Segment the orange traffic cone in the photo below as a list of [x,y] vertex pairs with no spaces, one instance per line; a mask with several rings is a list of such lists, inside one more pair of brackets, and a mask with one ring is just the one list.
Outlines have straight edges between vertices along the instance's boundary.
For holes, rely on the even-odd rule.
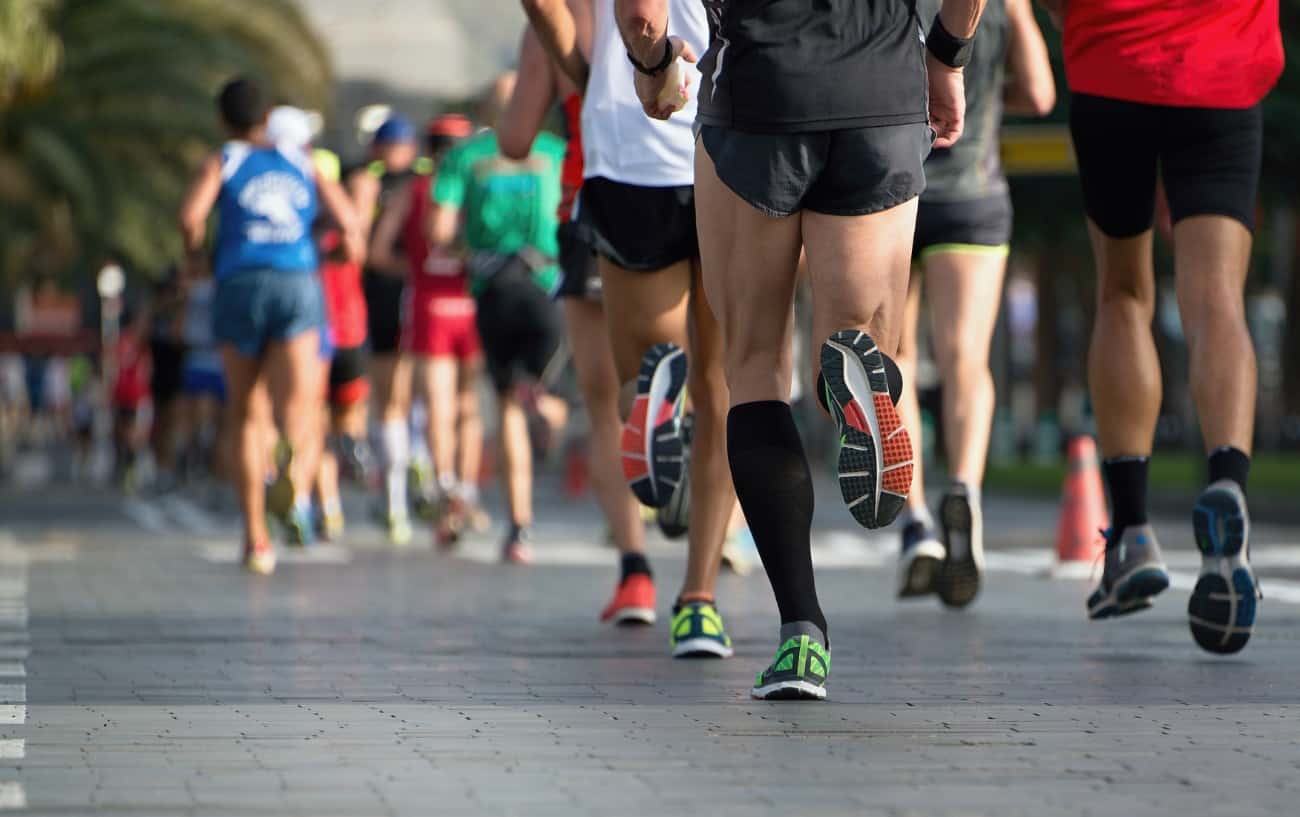
[[1064,484],[1061,514],[1059,520],[1056,544],[1057,563],[1053,573],[1058,576],[1068,578],[1086,578],[1090,576],[1096,560],[1104,550],[1104,542],[1099,531],[1107,526],[1109,520],[1105,503],[1096,445],[1091,436],[1082,435],[1072,438],[1068,447],[1068,470]]

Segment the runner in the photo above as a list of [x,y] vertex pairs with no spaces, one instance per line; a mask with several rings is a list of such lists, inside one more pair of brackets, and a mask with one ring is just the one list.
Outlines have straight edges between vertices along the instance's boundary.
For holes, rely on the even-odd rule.
[[163,492],[176,487],[177,432],[182,420],[180,416],[182,390],[181,375],[186,352],[185,344],[180,336],[184,295],[181,271],[173,264],[164,271],[154,290],[149,309],[150,317],[148,345],[152,368],[150,383],[153,419],[149,433],[155,468],[154,482],[157,489]]
[[115,481],[127,495],[139,490],[138,458],[145,444],[145,436],[149,427],[146,408],[151,399],[150,388],[152,364],[146,336],[151,318],[147,311],[137,311],[127,308],[121,313],[119,337],[113,347],[114,379],[111,395],[113,410],[113,429]]
[[[1000,164],[998,131],[1004,107],[1009,113],[1036,116],[1048,115],[1055,101],[1055,84],[1047,49],[1029,0],[988,0],[965,77],[966,129],[954,148],[934,150],[925,163],[926,189],[920,199],[912,255],[914,263],[897,359],[904,385],[898,413],[911,434],[913,450],[913,483],[903,518],[898,596],[922,596],[936,591],[944,604],[961,608],[978,594],[983,563],[981,488],[995,404],[994,382],[987,360],[997,318],[1012,229],[1011,199]],[[930,338],[942,388],[943,435],[951,484],[939,504],[940,536],[926,504],[921,466],[921,420],[915,385],[922,274],[930,307]],[[923,21],[933,20],[940,0],[920,0],[916,6]]]
[[1158,170],[1172,216],[1175,280],[1182,325],[1189,345],[1191,390],[1208,456],[1209,484],[1195,504],[1191,523],[1204,563],[1187,609],[1195,642],[1210,652],[1229,653],[1242,649],[1252,635],[1259,586],[1248,564],[1249,517],[1246,500],[1257,386],[1256,361],[1244,313],[1244,286],[1249,264],[1262,150],[1261,102],[1280,76],[1284,60],[1276,1],[1238,0],[1217,4],[1211,16],[1198,7],[1098,0],[1091,2],[1052,3],[1059,17],[1064,6],[1064,54],[1071,101],[1071,126],[1098,275],[1098,307],[1089,356],[1089,375],[1112,510],[1103,578],[1087,605],[1093,619],[1145,610],[1170,581],[1146,513],[1147,471],[1161,398],[1160,366],[1150,326],[1155,306],[1152,222]]
[[[622,437],[623,469],[642,504],[690,512],[687,574],[673,608],[670,643],[673,656],[731,656],[733,648],[715,604],[720,557],[735,500],[724,454],[726,387],[722,371],[722,337],[704,293],[696,229],[693,153],[694,92],[689,93],[684,110],[665,123],[643,117],[632,83],[634,71],[620,42],[612,2],[595,2],[590,79],[573,35],[576,25],[563,3],[523,0],[547,50],[575,83],[587,84],[582,117],[584,178],[578,218],[592,230],[616,370],[621,383],[620,412],[627,422]],[[670,0],[675,29],[700,49],[708,38],[704,8],[695,0]],[[687,435],[684,414],[687,391],[694,411],[693,430]],[[699,87],[700,75],[693,68],[688,71],[691,89]]]
[[318,178],[308,156],[266,140],[267,103],[259,84],[242,77],[227,84],[218,97],[218,109],[230,142],[205,162],[181,206],[180,221],[185,246],[192,258],[202,250],[208,217],[215,206],[219,211],[214,267],[215,280],[214,325],[222,356],[237,441],[238,463],[234,477],[244,519],[244,565],[253,573],[268,574],[274,570],[275,557],[264,519],[265,433],[254,402],[257,390],[266,390],[275,422],[287,442],[290,455],[285,464],[297,514],[308,510],[310,477],[301,458],[292,455],[308,448],[315,395],[309,372],[319,351],[323,306],[310,230],[318,197],[343,228],[347,246],[357,259],[365,252],[351,204],[337,184]]
[[[923,161],[932,142],[946,148],[960,136],[964,104],[961,67],[967,63],[983,0],[949,0],[930,30],[927,53],[916,38],[917,19],[912,5],[892,2],[741,4],[709,0],[711,45],[702,62],[700,146],[696,153],[699,229],[708,295],[724,330],[731,407],[727,427],[728,452],[735,486],[775,593],[782,624],[775,662],[759,675],[751,693],[758,698],[824,698],[830,651],[826,622],[817,599],[809,550],[813,498],[810,472],[790,407],[792,306],[801,247],[813,288],[814,336],[823,339],[818,392],[840,428],[840,489],[856,520],[867,527],[883,527],[902,509],[911,481],[911,444],[894,408],[900,377],[889,356],[897,350]],[[668,39],[669,0],[616,0],[621,32],[639,70],[635,85],[647,114],[663,120],[677,107],[664,93],[673,56],[695,57],[682,39]],[[928,68],[930,128],[926,125]]]
[[207,271],[195,270],[186,275],[182,336],[186,346],[186,354],[182,368],[181,381],[185,404],[179,414],[185,421],[183,472],[187,479],[200,473],[226,476],[227,468],[225,424],[222,417],[225,400],[225,385],[220,354],[213,328],[213,305],[215,297],[215,282]]
[[[414,362],[414,382],[420,385],[429,420],[424,426],[438,489],[435,537],[437,545],[447,548],[456,542],[478,502],[477,493],[483,437],[477,390],[482,368],[482,357],[475,321],[474,303],[469,294],[463,260],[443,247],[432,247],[428,236],[433,204],[431,197],[433,175],[419,175],[410,180],[378,222],[371,238],[371,265],[384,270],[402,269],[407,277],[401,344],[402,353]],[[426,130],[427,157],[436,169],[450,149],[474,131],[468,119],[455,113],[434,118]]]
[[[568,78],[555,68],[531,28],[525,35],[519,61],[521,78],[500,129],[502,152],[513,159],[524,157],[555,102],[562,101],[568,139],[562,176],[563,196],[557,216],[560,222],[558,237],[561,281],[557,295],[562,301],[569,346],[591,424],[591,484],[620,556],[620,573],[614,596],[600,614],[602,619],[620,625],[655,622],[656,599],[652,573],[644,552],[644,533],[635,499],[623,479],[619,449],[622,423],[618,411],[619,385],[601,299],[599,274],[589,229],[571,219],[582,180],[581,98]],[[590,37],[589,6],[580,0],[569,5],[585,43]]]
[[[362,277],[367,309],[367,329],[371,355],[370,372],[380,429],[380,457],[383,474],[384,519],[390,541],[397,545],[409,544],[412,534],[409,518],[407,473],[411,458],[409,428],[411,377],[409,360],[400,355],[401,316],[406,270],[404,262],[391,269],[379,269],[374,263],[367,266]],[[368,242],[374,226],[386,208],[401,200],[399,193],[412,178],[419,148],[416,130],[404,117],[393,115],[374,132],[368,163],[347,173],[347,187],[361,219],[362,232]]]
[[514,89],[515,76],[507,73],[495,82],[481,107],[479,122],[486,128],[448,153],[440,166],[432,191],[431,236],[434,248],[449,248],[459,232],[468,256],[471,291],[477,303],[476,321],[499,410],[501,467],[510,516],[502,549],[502,560],[515,563],[531,562],[530,529],[533,519],[532,494],[532,452],[524,405],[546,389],[546,375],[558,353],[562,328],[549,294],[556,284],[556,210],[560,201],[560,174],[565,142],[550,134],[539,134],[527,159],[516,163],[500,155],[495,127]]

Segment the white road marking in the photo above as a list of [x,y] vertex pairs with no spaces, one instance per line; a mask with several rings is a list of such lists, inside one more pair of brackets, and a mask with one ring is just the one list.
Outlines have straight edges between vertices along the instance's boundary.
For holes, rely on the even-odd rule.
[[184,497],[173,494],[160,499],[162,510],[183,528],[190,532],[209,535],[218,531],[220,527],[212,516]]
[[[277,561],[279,565],[304,564],[335,565],[349,564],[352,559],[352,553],[350,549],[338,545],[318,544],[304,548],[277,547],[276,551]],[[242,549],[238,544],[209,542],[200,546],[200,557],[206,561],[217,564],[239,564],[242,557]]]
[[26,722],[26,717],[27,707],[23,704],[0,704],[0,725],[13,724],[22,724]]
[[0,660],[0,678],[22,678],[26,677],[26,671],[25,664],[21,661],[10,661]]
[[25,809],[27,805],[25,790],[22,783],[16,782],[0,782],[0,809],[9,810]]
[[0,760],[20,760],[25,758],[25,740],[21,738],[14,739],[0,739]]
[[164,532],[168,527],[166,517],[158,507],[147,501],[136,497],[129,497],[124,500],[121,506],[124,513],[144,529],[154,533]]
[[9,704],[18,704],[26,702],[26,688],[25,684],[20,683],[18,684],[0,684],[0,703]]

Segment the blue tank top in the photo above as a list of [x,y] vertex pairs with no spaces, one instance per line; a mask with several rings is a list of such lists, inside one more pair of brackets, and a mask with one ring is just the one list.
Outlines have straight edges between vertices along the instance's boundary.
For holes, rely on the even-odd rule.
[[243,270],[266,269],[289,272],[315,272],[318,265],[311,229],[317,210],[317,197],[310,157],[294,150],[253,145],[245,142],[230,142],[222,150],[222,186],[218,201],[219,224],[214,267],[215,278],[221,279]]

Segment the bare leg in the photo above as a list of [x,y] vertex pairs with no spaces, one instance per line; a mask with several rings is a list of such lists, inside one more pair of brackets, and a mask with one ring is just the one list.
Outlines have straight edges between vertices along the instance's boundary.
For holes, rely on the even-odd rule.
[[268,344],[264,358],[264,369],[273,412],[282,434],[296,455],[290,466],[290,478],[300,496],[307,492],[312,481],[315,452],[314,436],[320,429],[319,339],[317,330],[311,329],[286,340]]
[[1123,239],[1110,238],[1089,222],[1098,273],[1097,315],[1089,351],[1089,381],[1103,454],[1107,457],[1130,456],[1148,456],[1151,451],[1161,398],[1161,375],[1157,353],[1150,328],[1155,306],[1155,287],[1152,263],[1152,232],[1148,231],[1136,237]]
[[456,481],[456,453],[457,443],[456,428],[458,391],[456,359],[450,357],[422,358],[419,363],[424,387],[424,396],[428,411],[427,437],[436,476],[445,489]]
[[243,517],[244,543],[256,545],[271,542],[265,522],[264,488],[267,469],[263,418],[254,405],[259,375],[260,363],[257,359],[243,356],[230,346],[225,346],[221,349],[226,379],[230,414],[237,458],[231,473]]
[[691,365],[688,372],[688,385],[695,421],[690,463],[691,514],[687,568],[680,595],[684,599],[714,597],[729,520],[736,504],[726,452],[726,426],[729,398],[723,366],[724,348],[721,330],[705,295],[702,277],[697,263],[690,304],[691,330]]
[[477,358],[461,365],[458,370],[456,406],[458,447],[458,472],[461,487],[475,497],[480,477],[483,442],[483,428],[478,395],[478,388],[482,365],[481,360]]
[[1232,446],[1249,455],[1252,449],[1257,383],[1256,357],[1246,323],[1243,294],[1253,237],[1239,221],[1221,216],[1196,216],[1179,221],[1174,230],[1176,281],[1180,312],[1189,347],[1191,387],[1207,452],[1223,446]]
[[500,409],[502,473],[504,480],[511,522],[521,528],[529,526],[533,520],[532,495],[532,463],[531,442],[528,433],[526,411],[511,392],[498,394]]
[[625,481],[620,461],[620,445],[621,423],[618,410],[619,383],[606,328],[602,305],[598,302],[566,297],[563,301],[570,346],[579,383],[591,422],[591,441],[590,462],[593,491],[611,530],[615,544],[622,553],[644,552],[644,536],[636,501]]
[[916,383],[916,376],[919,358],[919,339],[918,334],[922,295],[922,277],[920,269],[912,269],[903,319],[903,327],[895,360],[902,376],[902,390],[897,407],[900,418],[909,431],[913,452],[913,484],[907,500],[907,508],[910,513],[924,516],[928,513],[924,490],[922,420]]
[[[925,258],[925,269],[928,282],[934,355],[944,385],[943,402],[943,420],[950,478],[976,489],[982,484],[996,399],[994,382],[989,366],[989,352],[998,313],[1007,256],[992,247],[989,253],[960,252],[938,253]],[[912,427],[914,449],[918,443],[919,417]],[[914,491],[919,480],[914,465]]]

